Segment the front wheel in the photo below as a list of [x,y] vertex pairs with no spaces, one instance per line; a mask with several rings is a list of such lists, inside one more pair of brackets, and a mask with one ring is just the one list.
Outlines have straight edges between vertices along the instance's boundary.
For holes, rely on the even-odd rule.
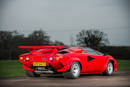
[[36,72],[30,71],[25,70],[27,76],[30,77],[39,77],[41,75],[39,74],[34,73]]
[[112,62],[109,62],[106,69],[103,73],[104,75],[108,76],[112,75],[113,71],[113,66]]
[[69,71],[63,73],[63,74],[65,78],[75,79],[79,77],[80,75],[81,68],[79,62],[73,62]]

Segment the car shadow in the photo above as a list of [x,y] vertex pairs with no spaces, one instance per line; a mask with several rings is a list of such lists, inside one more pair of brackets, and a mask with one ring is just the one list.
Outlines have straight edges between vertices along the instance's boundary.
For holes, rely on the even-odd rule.
[[[110,77],[111,79],[111,77],[124,76],[130,75],[130,71],[124,71],[126,72],[122,71],[116,71],[118,72],[114,72],[112,76],[104,76],[102,73],[98,74],[84,74],[80,75],[79,79],[80,77],[80,79],[83,78],[89,78],[102,77],[100,78],[108,77],[106,78]],[[43,74],[39,77],[36,78],[46,79],[44,78],[55,79],[64,79],[64,78],[63,74]]]
[[[54,78],[59,78],[57,79],[61,78],[64,78],[63,74],[58,74],[52,75],[54,74],[49,74],[47,75],[42,75],[39,77],[37,78],[51,78],[49,79]],[[101,74],[83,74],[82,76],[81,74],[79,78],[87,77],[98,76],[104,76]]]

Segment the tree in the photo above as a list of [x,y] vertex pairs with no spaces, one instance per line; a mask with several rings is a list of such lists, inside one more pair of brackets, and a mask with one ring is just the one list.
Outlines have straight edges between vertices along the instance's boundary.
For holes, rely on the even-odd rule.
[[64,43],[60,41],[55,40],[53,43],[52,41],[52,45],[56,46],[60,46],[60,45],[64,46]]
[[31,45],[29,46],[33,45],[31,46],[38,45],[49,45],[51,41],[50,42],[50,38],[46,33],[46,32],[41,30],[37,30],[33,32],[26,37],[22,34],[20,34],[16,31],[7,31],[1,30],[0,33],[0,56],[2,56],[0,59],[13,59],[18,58],[18,54],[21,54],[28,51],[26,50],[20,50],[19,51],[18,46],[23,45]]
[[26,40],[28,40],[24,42],[27,42],[26,45],[49,45],[50,43],[50,38],[46,33],[45,31],[41,30],[35,30],[33,33],[29,34]]
[[97,30],[83,30],[76,35],[76,40],[78,45],[83,46],[93,47],[105,45],[108,43],[109,43],[107,36],[107,34],[101,31]]
[[0,55],[4,55],[5,59],[7,57],[10,59],[12,59],[12,52],[17,49],[17,48],[20,44],[20,40],[21,42],[24,37],[23,35],[17,33],[17,31],[2,31],[4,30],[0,31]]
[[3,49],[9,48],[8,44],[9,46],[9,43],[7,42],[11,41],[12,37],[12,33],[14,32],[4,31],[0,31],[0,48]]

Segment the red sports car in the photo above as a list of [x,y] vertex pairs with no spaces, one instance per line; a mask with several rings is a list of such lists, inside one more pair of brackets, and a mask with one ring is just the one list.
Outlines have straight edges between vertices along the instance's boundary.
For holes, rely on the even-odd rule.
[[26,72],[27,76],[36,77],[40,76],[42,74],[52,73],[54,74],[59,73],[63,73],[63,76],[66,78],[77,78],[81,75],[79,74],[97,74],[102,73],[105,75],[112,75],[113,71],[117,71],[118,64],[114,58],[112,56],[104,54],[93,49],[86,47],[73,47],[55,46],[19,46],[19,48],[23,49],[27,49],[31,52],[29,53],[23,54],[19,56],[19,61],[23,64],[23,68]]

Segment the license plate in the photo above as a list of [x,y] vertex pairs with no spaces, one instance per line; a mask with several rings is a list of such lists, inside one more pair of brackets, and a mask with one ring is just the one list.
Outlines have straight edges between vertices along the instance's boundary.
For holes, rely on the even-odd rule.
[[46,66],[46,62],[35,62],[34,61],[33,66]]

